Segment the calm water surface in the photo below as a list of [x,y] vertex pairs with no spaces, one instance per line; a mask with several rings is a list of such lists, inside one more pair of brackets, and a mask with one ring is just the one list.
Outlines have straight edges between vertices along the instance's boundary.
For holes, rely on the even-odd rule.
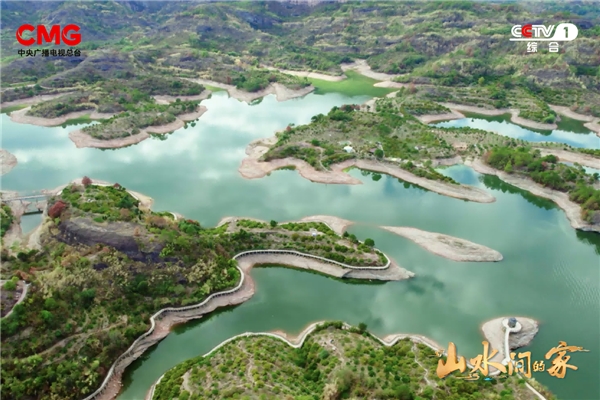
[[545,142],[543,141],[564,143],[574,147],[592,148],[596,149],[600,148],[600,138],[595,133],[584,127],[582,122],[561,116],[561,121],[557,123],[558,129],[549,131],[535,130],[519,126],[510,122],[510,115],[492,116],[485,116],[477,114],[467,113],[463,113],[467,118],[441,122],[432,125],[443,127],[468,127],[481,129],[495,132],[512,138],[525,140],[533,142]]
[[[317,275],[284,268],[259,268],[252,272],[258,291],[247,303],[180,327],[132,365],[125,373],[125,388],[118,400],[141,400],[151,384],[168,369],[185,360],[203,354],[228,337],[244,332],[282,329],[296,334],[314,320],[334,319],[356,324],[364,321],[374,333],[381,335],[402,332],[423,334],[444,345],[455,341],[460,353],[472,357],[481,352],[480,323],[504,315],[528,316],[540,321],[541,329],[529,349],[538,360],[560,340],[589,349],[589,353],[574,353],[570,361],[580,369],[568,371],[565,379],[552,378],[546,373],[533,375],[563,399],[600,399],[597,377],[600,360],[600,235],[574,231],[562,211],[551,203],[505,184],[494,177],[480,175],[462,165],[442,170],[459,181],[483,188],[498,198],[494,204],[479,204],[441,196],[385,176],[377,182],[355,170],[350,173],[364,181],[363,185],[349,186],[316,184],[303,179],[294,171],[277,171],[262,180],[242,180],[237,170],[247,144],[253,139],[269,136],[289,123],[306,124],[313,115],[326,112],[334,105],[365,102],[366,96],[347,97],[340,94],[313,95],[280,104],[272,95],[252,107],[219,93],[203,103],[210,109],[194,126],[176,131],[164,141],[150,139],[134,146],[118,150],[76,149],[67,134],[78,126],[46,128],[11,123],[6,115],[2,115],[3,147],[17,156],[19,164],[1,180],[3,189],[27,191],[54,187],[84,175],[121,184],[155,198],[155,211],[172,210],[211,226],[224,216],[236,215],[283,221],[316,214],[330,214],[359,222],[349,230],[361,238],[373,237],[378,247],[417,275],[413,280],[375,285],[351,285]],[[500,251],[505,259],[499,263],[458,263],[433,255],[408,240],[376,228],[380,224],[416,227],[472,240]],[[569,132],[570,137],[588,136]]]

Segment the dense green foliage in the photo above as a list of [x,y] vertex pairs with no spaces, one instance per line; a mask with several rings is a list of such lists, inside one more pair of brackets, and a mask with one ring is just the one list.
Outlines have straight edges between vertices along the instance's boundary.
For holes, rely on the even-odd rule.
[[[237,399],[326,399],[331,400],[344,399],[437,400],[480,400],[484,398],[492,400],[535,399],[535,395],[526,388],[523,381],[512,375],[509,379],[485,381],[482,376],[478,381],[467,381],[453,378],[439,379],[435,372],[439,360],[434,351],[425,345],[406,339],[401,340],[391,347],[384,347],[367,332],[365,324],[346,329],[342,322],[330,322],[322,324],[311,333],[300,348],[294,349],[281,340],[265,336],[254,336],[235,339],[206,357],[197,357],[180,364],[166,373],[155,389],[155,399],[168,400],[176,398],[189,400],[230,398]],[[535,382],[531,381],[549,399],[555,398]],[[184,373],[188,374],[186,389],[181,389]]]
[[6,204],[2,204],[0,208],[0,237],[4,237],[5,234],[11,225],[14,219],[14,217],[11,208]]
[[498,147],[492,149],[485,157],[485,161],[491,166],[509,173],[519,173],[530,177],[536,182],[546,187],[568,193],[570,199],[581,205],[582,216],[586,221],[596,223],[600,218],[600,191],[592,186],[598,181],[598,173],[591,175],[586,173],[582,166],[571,166],[559,163],[557,158],[552,155],[542,157],[540,151],[525,147]]
[[[98,186],[85,177],[80,184],[71,184],[64,189],[59,197],[50,199],[48,214],[53,216],[41,237],[42,251],[19,252],[17,257],[9,256],[3,248],[2,277],[22,277],[31,283],[27,296],[1,324],[2,348],[2,399],[42,398],[79,399],[95,390],[116,358],[142,333],[149,329],[149,317],[161,308],[199,303],[212,293],[234,287],[242,277],[232,257],[242,251],[264,249],[289,249],[322,256],[355,265],[368,266],[383,265],[387,260],[383,254],[351,237],[340,238],[324,224],[312,222],[307,223],[265,224],[245,220],[224,224],[216,228],[204,228],[196,220],[176,219],[169,212],[152,212],[119,185]],[[309,229],[314,229],[319,233],[313,236]]]
[[[400,91],[397,97],[376,99],[374,113],[354,105],[346,105],[332,108],[327,115],[320,114],[312,117],[312,123],[289,128],[278,134],[278,141],[263,157],[266,161],[289,157],[302,159],[318,170],[325,170],[333,164],[352,159],[382,160],[396,165],[420,177],[452,183],[456,183],[453,179],[434,170],[434,161],[461,155],[481,156],[488,148],[523,142],[490,132],[469,128],[439,128],[423,124],[409,114],[405,106],[413,107],[411,113],[420,114],[414,108],[418,104],[429,107],[426,112],[444,112],[445,108],[439,108],[426,102],[418,102],[406,91]],[[349,153],[344,150],[344,143],[351,143],[354,151]],[[549,147],[563,148],[560,144],[548,144]]]
[[140,133],[142,129],[152,126],[161,126],[166,125],[175,121],[177,115],[190,113],[197,109],[198,101],[178,101],[167,105],[162,105],[149,103],[139,108],[133,112],[128,111],[117,115],[107,120],[104,120],[97,124],[86,126],[81,130],[96,139],[107,140],[135,135]]
[[36,104],[28,111],[28,115],[47,118],[55,118],[73,112],[84,110],[95,110],[101,113],[119,113],[124,111],[137,112],[143,112],[155,107],[153,95],[187,96],[198,95],[205,89],[202,85],[187,81],[157,76],[142,75],[131,79],[116,79],[104,80],[88,88],[84,91],[80,90],[51,100]]

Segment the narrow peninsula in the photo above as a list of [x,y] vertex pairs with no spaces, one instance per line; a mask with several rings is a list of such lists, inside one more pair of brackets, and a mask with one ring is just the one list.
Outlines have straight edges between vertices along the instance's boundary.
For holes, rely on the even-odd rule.
[[[63,399],[79,399],[95,392],[118,391],[121,371],[148,348],[166,336],[172,325],[200,317],[222,306],[240,304],[254,294],[254,284],[249,273],[252,266],[265,264],[283,265],[312,270],[339,278],[397,280],[410,278],[413,274],[397,265],[368,241],[363,242],[336,234],[326,223],[314,221],[277,223],[273,221],[265,223],[239,218],[212,228],[203,227],[196,221],[183,218],[169,212],[152,212],[150,199],[118,185],[96,182],[85,178],[51,192],[41,225],[37,230],[38,249],[21,248],[17,258],[2,248],[2,279],[12,281],[15,276],[29,284],[26,302],[15,305],[12,313],[2,320],[2,358],[3,394],[7,399],[57,397]],[[74,353],[78,355],[79,362],[72,363]],[[70,371],[57,376],[55,370]]]
[[501,380],[480,375],[477,381],[468,381],[450,378],[440,379],[435,373],[440,359],[437,353],[445,351],[442,347],[422,336],[400,334],[390,335],[382,339],[368,332],[364,323],[355,328],[342,322],[320,322],[312,324],[295,337],[280,332],[268,333],[245,333],[227,340],[203,356],[190,359],[167,371],[149,391],[146,400],[159,400],[203,398],[212,399],[238,397],[242,398],[339,399],[397,399],[442,398],[451,400],[484,398],[497,400],[508,398],[535,400],[541,399],[553,400],[554,396],[534,379],[526,380],[516,375]]
[[484,190],[460,183],[436,170],[437,166],[465,163],[481,173],[497,175],[508,183],[554,201],[565,210],[573,228],[600,232],[600,197],[599,174],[587,174],[583,166],[594,168],[600,167],[600,151],[588,149],[574,149],[559,143],[542,143],[533,145],[525,141],[506,137],[492,132],[470,128],[444,128],[426,125],[418,119],[434,111],[445,116],[451,110],[425,98],[417,97],[409,90],[402,89],[394,94],[361,105],[351,104],[332,108],[327,115],[321,114],[314,116],[309,124],[288,127],[271,138],[255,140],[246,149],[247,156],[242,162],[238,172],[247,179],[261,178],[277,169],[293,167],[306,179],[317,182],[340,184],[359,184],[363,182],[346,173],[347,169],[354,167],[391,176],[443,195],[483,203],[494,202],[495,198]]

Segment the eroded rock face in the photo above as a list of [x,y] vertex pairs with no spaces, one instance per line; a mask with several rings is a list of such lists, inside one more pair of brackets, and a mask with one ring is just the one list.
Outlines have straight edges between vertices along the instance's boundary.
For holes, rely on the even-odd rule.
[[[75,218],[62,222],[59,226],[59,234],[57,239],[69,244],[73,244],[80,243],[89,246],[93,246],[97,244],[101,244],[112,247],[125,254],[134,261],[159,262],[163,261],[159,256],[160,252],[164,246],[162,243],[151,242],[145,239],[141,236],[134,236],[135,229],[139,225],[133,223],[125,222],[112,222],[100,224],[95,222],[88,218]],[[98,265],[100,270],[102,265]]]

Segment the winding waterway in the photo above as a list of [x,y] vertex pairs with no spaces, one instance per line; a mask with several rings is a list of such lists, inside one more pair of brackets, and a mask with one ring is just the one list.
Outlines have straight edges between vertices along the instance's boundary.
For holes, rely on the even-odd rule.
[[600,138],[595,133],[584,127],[582,123],[567,117],[561,116],[561,120],[557,124],[557,129],[549,131],[535,130],[517,125],[510,122],[510,114],[495,116],[485,116],[469,113],[463,113],[467,118],[441,122],[432,125],[443,127],[468,127],[481,129],[496,132],[509,137],[534,142],[545,142],[543,141],[564,143],[573,147],[588,148],[596,149],[600,148]]
[[[591,350],[587,353],[573,353],[570,363],[579,366],[578,371],[568,370],[565,380],[551,377],[545,372],[533,375],[563,399],[599,399],[597,380],[600,357],[600,235],[573,230],[562,211],[551,203],[502,183],[498,178],[480,175],[462,165],[442,170],[459,181],[486,189],[498,199],[490,204],[475,203],[441,196],[385,176],[377,182],[355,170],[350,173],[364,181],[364,185],[350,186],[315,184],[301,178],[295,171],[278,171],[260,180],[243,180],[237,170],[249,141],[269,136],[289,123],[307,123],[314,114],[325,113],[334,105],[364,102],[368,97],[328,93],[280,103],[271,95],[252,107],[219,93],[203,103],[210,110],[197,121],[196,126],[176,131],[165,140],[150,139],[134,146],[118,150],[76,149],[67,134],[78,126],[47,128],[12,123],[6,115],[2,115],[3,148],[16,155],[19,164],[2,179],[2,189],[28,191],[54,187],[84,175],[121,184],[155,198],[154,210],[172,210],[211,226],[224,216],[236,215],[283,221],[316,214],[329,214],[360,222],[349,230],[361,238],[372,237],[377,246],[417,276],[412,280],[375,285],[348,284],[314,274],[281,268],[260,268],[252,271],[257,287],[254,297],[242,305],[180,327],[126,370],[124,388],[118,400],[140,400],[157,377],[181,361],[204,353],[223,340],[242,332],[281,329],[295,334],[314,320],[334,319],[356,324],[363,321],[378,335],[402,332],[423,334],[444,345],[453,340],[461,354],[473,357],[482,351],[479,324],[501,315],[523,315],[541,321],[540,332],[528,348],[538,360],[560,340]],[[378,229],[374,225],[412,226],[464,238],[500,251],[505,259],[499,263],[458,263],[433,255],[406,239]],[[588,135],[564,132],[574,143]],[[520,128],[506,123],[492,130],[500,131]],[[553,133],[544,140],[561,139]]]

